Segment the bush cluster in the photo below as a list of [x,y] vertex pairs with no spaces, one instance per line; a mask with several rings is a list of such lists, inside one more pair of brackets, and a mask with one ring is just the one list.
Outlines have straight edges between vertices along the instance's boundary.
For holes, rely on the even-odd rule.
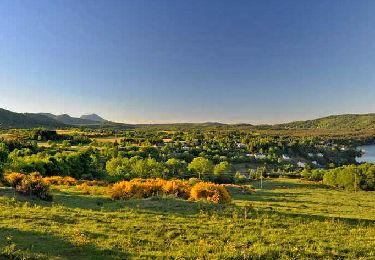
[[5,178],[6,184],[14,188],[16,188],[21,182],[25,176],[25,174],[13,172],[14,173],[9,173],[5,175]]
[[54,185],[65,185],[72,186],[77,184],[77,180],[75,178],[68,176],[63,177],[61,176],[51,176],[49,177],[44,177],[43,179],[47,184]]
[[228,203],[231,201],[231,197],[229,193],[224,186],[217,184],[203,182],[199,182],[201,183],[198,183],[192,187],[191,192],[190,198],[194,200],[205,200],[216,203]]
[[146,198],[159,195],[172,195],[182,199],[201,200],[205,200],[217,203],[227,203],[231,201],[229,193],[224,186],[216,184],[204,182],[199,182],[193,186],[188,183],[190,182],[179,180],[172,180],[170,181],[157,178],[155,179],[134,179],[130,181],[123,181],[116,183],[111,187],[110,192],[112,199]]
[[15,188],[18,193],[29,196],[34,196],[39,198],[43,200],[50,201],[52,200],[52,196],[50,192],[50,187],[48,183],[44,181],[40,173],[35,172],[28,175],[20,174],[22,173],[12,173],[8,174],[5,178],[8,184],[14,188]]
[[134,179],[130,181],[122,181],[114,184],[111,189],[111,195],[113,199],[120,199],[141,198],[145,198],[153,196],[165,194],[166,195],[174,195],[180,198],[187,199],[189,196],[191,187],[188,182],[179,180],[169,181],[157,178],[155,179]]

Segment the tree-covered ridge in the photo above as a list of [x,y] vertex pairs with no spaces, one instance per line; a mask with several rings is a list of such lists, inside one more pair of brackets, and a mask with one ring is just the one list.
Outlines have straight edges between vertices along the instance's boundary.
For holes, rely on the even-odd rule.
[[35,114],[27,113],[17,113],[6,110],[0,108],[0,128],[31,128],[38,127],[55,128],[66,127],[66,125],[60,122],[48,117],[44,115]]
[[360,130],[365,129],[375,129],[375,113],[369,114],[354,114],[334,115],[322,118],[314,119],[316,120],[297,121],[289,123],[276,125],[274,127],[282,129],[356,129]]

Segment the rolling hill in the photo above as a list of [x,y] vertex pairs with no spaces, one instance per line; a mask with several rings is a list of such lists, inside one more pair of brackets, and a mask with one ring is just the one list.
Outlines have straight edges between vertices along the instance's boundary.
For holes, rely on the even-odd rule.
[[326,117],[315,119],[313,120],[299,121],[283,124],[274,125],[273,128],[286,129],[315,129],[334,130],[347,129],[364,130],[375,129],[375,113],[369,114],[352,114],[334,115]]
[[103,118],[96,114],[85,114],[87,115],[82,115],[80,118],[80,119],[89,120],[102,123],[106,122],[110,122],[109,121]]
[[36,127],[55,128],[66,127],[66,125],[62,123],[47,116],[38,114],[26,113],[18,113],[3,109],[0,108],[0,128],[32,128]]
[[69,125],[92,125],[97,124],[100,122],[87,119],[72,117],[70,115],[66,114],[56,115],[49,113],[41,113],[39,114],[47,116],[64,124]]

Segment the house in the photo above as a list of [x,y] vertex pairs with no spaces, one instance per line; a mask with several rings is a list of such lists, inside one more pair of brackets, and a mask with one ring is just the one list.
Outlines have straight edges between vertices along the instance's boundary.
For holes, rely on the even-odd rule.
[[266,158],[266,155],[262,154],[255,154],[255,158],[259,159],[263,159]]
[[283,154],[282,157],[284,160],[290,160],[290,157],[286,155]]
[[319,157],[323,157],[324,155],[321,153],[317,153],[318,158]]
[[300,162],[297,162],[297,166],[303,168],[306,166],[306,163],[302,162],[298,161]]
[[245,144],[241,143],[236,143],[237,148],[244,148],[247,146]]
[[312,164],[317,165],[318,165],[317,161],[312,161]]
[[313,153],[309,153],[307,154],[309,157],[313,157],[314,156]]
[[183,146],[182,149],[183,150],[187,151],[190,150],[190,147],[186,146]]

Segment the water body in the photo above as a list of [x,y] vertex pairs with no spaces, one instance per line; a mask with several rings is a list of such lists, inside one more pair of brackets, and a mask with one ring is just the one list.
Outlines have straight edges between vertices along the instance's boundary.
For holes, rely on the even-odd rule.
[[358,162],[364,162],[375,163],[375,145],[364,145],[366,146],[362,146],[358,147],[359,150],[363,150],[364,152],[363,156],[361,157],[357,157],[356,160]]

